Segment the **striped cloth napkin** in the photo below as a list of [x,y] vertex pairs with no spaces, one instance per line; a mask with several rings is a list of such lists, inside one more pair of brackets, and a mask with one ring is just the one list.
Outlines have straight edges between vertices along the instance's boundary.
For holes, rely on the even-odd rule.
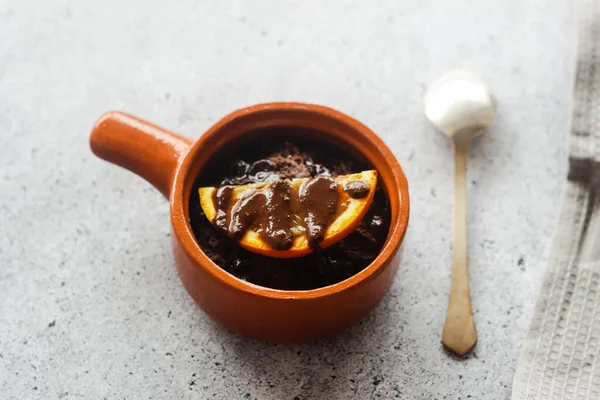
[[578,54],[570,135],[569,170],[564,197],[547,269],[530,328],[522,348],[513,384],[512,400],[600,399],[600,0],[579,0],[578,4],[579,28]]

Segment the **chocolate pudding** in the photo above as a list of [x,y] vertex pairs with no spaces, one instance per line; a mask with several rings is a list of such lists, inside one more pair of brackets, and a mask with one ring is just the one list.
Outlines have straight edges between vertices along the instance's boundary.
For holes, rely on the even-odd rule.
[[[379,182],[370,209],[356,229],[339,242],[325,249],[320,249],[317,244],[322,240],[327,221],[331,218],[337,199],[333,184],[335,176],[373,169],[369,164],[331,144],[315,140],[302,139],[302,130],[286,128],[271,129],[248,133],[246,137],[258,137],[266,133],[278,133],[264,138],[244,142],[214,157],[212,162],[202,169],[194,184],[190,197],[189,207],[191,227],[200,246],[207,256],[220,267],[239,278],[261,286],[284,290],[307,290],[327,286],[342,281],[359,272],[371,263],[379,253],[387,237],[390,223],[390,211],[387,197]],[[292,239],[288,229],[293,222],[287,219],[286,207],[299,207],[303,209],[309,243],[316,251],[303,257],[282,259],[255,254],[240,247],[236,241],[250,225],[256,223],[280,228],[265,236],[265,240],[275,249],[289,248]],[[231,195],[231,186],[260,182],[273,183],[270,195],[252,194],[237,204],[238,209],[228,214],[224,211]],[[200,205],[198,187],[218,186],[214,199],[217,211],[214,227],[205,216]],[[343,189],[352,198],[361,198],[369,194],[369,187],[364,182],[358,181],[346,184]],[[290,189],[287,179],[310,178],[290,200]],[[284,136],[287,140],[275,139]]]

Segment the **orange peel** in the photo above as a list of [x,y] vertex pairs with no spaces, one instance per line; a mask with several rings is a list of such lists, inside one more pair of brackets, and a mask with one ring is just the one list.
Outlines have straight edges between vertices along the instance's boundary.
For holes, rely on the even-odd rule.
[[[354,230],[367,212],[373,200],[377,181],[377,170],[368,170],[357,173],[339,176],[335,178],[338,183],[339,202],[337,211],[327,227],[324,238],[319,244],[319,248],[326,248],[340,241]],[[259,232],[249,228],[239,242],[240,246],[252,252],[275,258],[289,258],[300,257],[310,253],[314,250],[309,245],[303,225],[299,222],[292,230],[294,237],[293,245],[288,250],[280,250],[274,249],[264,241]],[[198,189],[201,206],[208,220],[214,225],[216,211],[214,200],[214,194],[218,188],[212,187],[203,187]],[[361,198],[352,198],[342,188],[348,183],[359,180],[365,182],[369,188],[368,194]],[[270,183],[264,182],[237,186],[233,187],[231,202],[233,204],[249,191],[268,187]],[[292,179],[292,187],[296,190],[309,178]]]

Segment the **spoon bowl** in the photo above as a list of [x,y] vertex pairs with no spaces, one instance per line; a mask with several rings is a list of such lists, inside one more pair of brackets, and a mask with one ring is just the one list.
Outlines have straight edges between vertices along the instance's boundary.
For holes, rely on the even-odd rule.
[[453,71],[443,76],[434,82],[425,93],[424,100],[425,115],[433,124],[438,129],[453,140],[458,139],[469,140],[483,131],[492,123],[496,112],[496,104],[483,81],[477,76],[465,71]]

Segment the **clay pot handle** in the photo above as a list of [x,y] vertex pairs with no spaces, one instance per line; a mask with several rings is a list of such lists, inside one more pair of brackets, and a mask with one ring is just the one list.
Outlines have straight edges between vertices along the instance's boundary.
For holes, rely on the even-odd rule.
[[90,140],[90,146],[94,154],[107,161],[113,163],[129,170],[145,179],[161,192],[165,197],[169,198],[176,168],[182,156],[186,154],[193,142],[189,139],[178,135],[148,122],[122,112],[112,111],[102,115],[96,123],[91,133]]

